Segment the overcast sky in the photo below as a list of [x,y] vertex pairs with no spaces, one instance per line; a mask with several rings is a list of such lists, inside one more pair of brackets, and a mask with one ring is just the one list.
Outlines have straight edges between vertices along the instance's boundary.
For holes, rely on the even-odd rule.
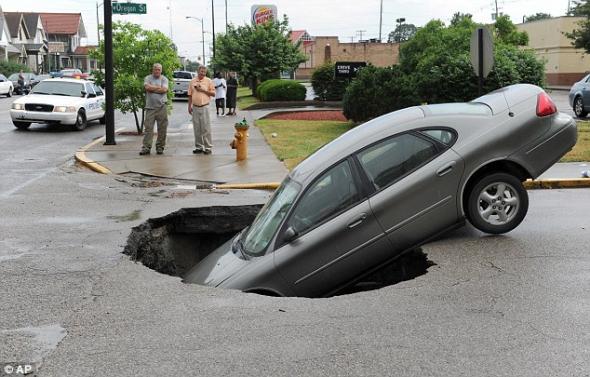
[[[122,20],[140,24],[146,29],[158,29],[174,40],[180,53],[184,53],[193,60],[202,53],[201,22],[194,19],[186,19],[186,15],[204,19],[205,32],[212,32],[212,12],[215,16],[215,34],[225,31],[227,8],[227,22],[240,26],[250,21],[252,5],[271,4],[277,6],[280,17],[285,13],[289,18],[289,25],[294,30],[306,30],[313,36],[338,36],[341,42],[357,41],[362,35],[362,39],[379,38],[379,25],[382,18],[381,37],[385,41],[389,32],[395,30],[397,18],[405,18],[407,23],[422,26],[432,19],[439,19],[448,24],[454,13],[459,12],[472,14],[476,22],[489,23],[496,8],[496,0],[290,0],[260,1],[226,0],[135,0],[131,2],[147,4],[147,15],[113,15],[113,21]],[[88,37],[82,44],[93,45],[97,44],[97,9],[98,11],[98,22],[103,24],[103,0],[0,0],[3,11],[11,12],[68,12],[81,13]],[[571,0],[497,0],[498,13],[508,14],[514,23],[522,23],[523,17],[541,13],[548,13],[555,17],[565,15]],[[205,33],[205,47],[208,51],[212,39],[211,34]]]

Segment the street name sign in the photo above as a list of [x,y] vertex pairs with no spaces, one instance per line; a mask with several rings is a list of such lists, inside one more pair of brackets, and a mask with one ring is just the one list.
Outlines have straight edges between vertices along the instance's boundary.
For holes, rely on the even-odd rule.
[[147,5],[139,3],[124,3],[112,2],[112,14],[147,14]]

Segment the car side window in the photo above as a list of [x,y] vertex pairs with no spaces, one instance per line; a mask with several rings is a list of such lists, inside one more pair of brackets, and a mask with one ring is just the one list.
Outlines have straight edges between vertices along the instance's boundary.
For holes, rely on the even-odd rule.
[[349,208],[360,200],[360,196],[357,190],[352,174],[349,162],[345,160],[325,172],[310,186],[294,209],[288,221],[288,226],[293,228],[299,235],[318,225],[337,214]]
[[103,95],[103,91],[102,90],[98,85],[94,84],[93,86],[97,96],[101,96]]
[[422,132],[435,139],[436,139],[446,145],[449,146],[453,144],[456,138],[455,139],[455,134],[450,131],[446,129],[430,129],[426,130],[422,130],[421,133]]
[[438,153],[435,145],[431,142],[412,134],[405,134],[384,140],[358,153],[358,158],[364,170],[375,189],[379,190],[389,185],[414,170],[434,157]]
[[90,83],[86,83],[85,85],[85,89],[88,95],[91,94],[95,94],[94,88],[93,87]]

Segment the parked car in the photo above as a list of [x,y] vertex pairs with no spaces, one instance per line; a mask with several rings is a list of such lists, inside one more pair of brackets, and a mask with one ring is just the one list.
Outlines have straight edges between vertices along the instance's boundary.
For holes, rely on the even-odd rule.
[[190,82],[193,78],[197,77],[197,74],[193,72],[183,71],[173,71],[173,84],[172,91],[173,89],[174,98],[188,98],[188,87]]
[[469,102],[416,106],[384,115],[355,128],[319,149],[291,171],[250,226],[201,261],[186,274],[184,282],[276,295],[318,297],[331,295],[352,284],[409,251],[448,231],[463,226],[467,220],[480,231],[491,234],[501,234],[511,231],[523,221],[530,205],[523,181],[537,178],[575,145],[577,138],[577,124],[571,116],[558,112],[555,104],[541,88],[525,83],[500,89]]
[[12,105],[10,113],[14,126],[20,129],[28,129],[32,123],[61,124],[70,125],[75,130],[83,130],[89,121],[99,120],[101,124],[105,123],[105,111],[103,107],[105,96],[103,89],[91,81],[71,78],[50,78],[42,81],[32,89],[29,95],[17,99]]
[[573,110],[575,115],[580,118],[586,117],[590,111],[590,73],[583,78],[572,86],[569,93],[569,103]]
[[5,76],[1,74],[0,75],[0,95],[6,95],[7,97],[11,97],[13,93],[14,89],[12,82]]
[[20,87],[18,83],[20,73],[14,73],[10,75],[8,79],[12,82],[13,88],[13,94],[28,94],[30,91],[38,82],[36,75],[33,73],[28,72],[24,72],[23,74],[25,78],[24,93],[20,93],[19,90]]
[[56,78],[59,77],[68,77],[82,79],[88,79],[90,74],[82,72],[80,69],[69,68],[67,69],[63,69],[57,72],[52,72],[51,75]]

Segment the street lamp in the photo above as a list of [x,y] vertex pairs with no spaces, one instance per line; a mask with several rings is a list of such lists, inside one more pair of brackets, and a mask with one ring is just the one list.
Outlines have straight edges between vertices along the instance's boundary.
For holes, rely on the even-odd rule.
[[401,29],[402,23],[406,21],[406,19],[404,18],[399,18],[395,21],[399,23],[399,25],[398,30],[399,28],[398,35],[398,42],[401,43],[402,35],[402,31]]
[[204,35],[204,31],[203,18],[199,18],[191,16],[186,16],[186,19],[193,18],[191,19],[195,19],[201,22],[202,30],[202,39],[203,65],[206,65],[205,56]]

